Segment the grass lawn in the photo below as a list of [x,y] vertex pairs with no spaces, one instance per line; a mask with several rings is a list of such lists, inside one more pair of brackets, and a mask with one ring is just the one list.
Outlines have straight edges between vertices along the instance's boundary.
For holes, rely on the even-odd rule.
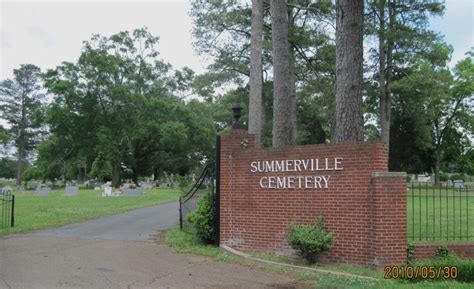
[[[314,288],[400,288],[405,289],[414,288],[443,288],[464,289],[473,288],[471,284],[454,281],[425,281],[413,283],[404,281],[390,280],[383,279],[385,272],[368,269],[352,267],[345,265],[324,265],[318,264],[309,266],[311,267],[365,276],[376,278],[376,281],[365,280],[354,278],[338,276],[322,273],[316,273],[297,271],[290,269],[285,269],[277,268],[264,264],[253,261],[248,261],[239,257],[234,256],[220,248],[214,246],[201,244],[196,236],[180,231],[178,227],[167,231],[165,241],[180,253],[192,253],[207,256],[219,261],[230,262],[234,262],[282,274],[286,274],[297,279],[314,283]],[[274,261],[299,265],[308,265],[301,261],[296,261],[270,255],[258,253],[252,253],[253,256]]]
[[474,241],[474,191],[462,191],[443,188],[442,190],[424,187],[420,188],[417,187],[413,188],[410,187],[407,193],[407,218],[408,240],[416,242],[451,242]]
[[37,196],[34,191],[20,192],[15,193],[15,227],[13,228],[0,231],[0,236],[12,233],[26,232],[33,230],[54,227],[70,223],[80,222],[86,220],[119,213],[156,204],[178,200],[179,196],[183,192],[178,189],[160,189],[146,190],[144,197],[102,197],[100,191],[94,190],[80,190],[78,195],[74,196],[64,196],[64,189],[51,191],[47,196]]

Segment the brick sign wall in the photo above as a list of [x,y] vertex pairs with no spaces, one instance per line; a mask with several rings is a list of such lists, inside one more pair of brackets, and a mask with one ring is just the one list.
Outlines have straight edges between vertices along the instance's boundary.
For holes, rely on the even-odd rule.
[[257,149],[253,148],[254,138],[243,130],[233,130],[221,136],[220,239],[221,244],[243,250],[257,250],[288,255],[293,253],[286,242],[287,227],[289,223],[311,223],[322,213],[325,218],[325,226],[335,236],[335,246],[322,256],[323,261],[380,267],[386,264],[397,264],[406,262],[406,194],[405,173],[387,173],[387,151],[382,142],[366,142],[331,145],[309,145],[275,149],[267,148]]

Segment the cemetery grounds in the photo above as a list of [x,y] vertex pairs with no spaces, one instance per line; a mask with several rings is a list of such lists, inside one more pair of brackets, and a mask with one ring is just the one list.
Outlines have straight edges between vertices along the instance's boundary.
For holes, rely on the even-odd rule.
[[121,213],[132,210],[168,202],[177,201],[182,192],[180,189],[158,188],[145,190],[144,196],[136,197],[101,197],[101,190],[85,189],[80,189],[78,194],[74,196],[65,196],[63,187],[62,189],[52,190],[48,195],[42,196],[38,195],[33,191],[15,192],[15,227],[0,231],[0,236],[15,233],[20,233],[35,230],[56,227],[67,224],[80,222],[105,216]]

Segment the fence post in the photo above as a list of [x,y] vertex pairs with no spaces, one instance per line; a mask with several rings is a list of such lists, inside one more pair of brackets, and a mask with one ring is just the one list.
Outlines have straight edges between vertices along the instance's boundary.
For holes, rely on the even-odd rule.
[[15,201],[15,195],[12,195],[12,201],[11,216],[11,227],[14,227],[14,217]]
[[179,216],[180,230],[184,229],[183,228],[182,210],[182,200],[180,196],[179,198]]
[[216,150],[215,171],[215,175],[216,181],[215,181],[214,214],[214,236],[215,242],[219,247],[220,239],[220,170],[221,144],[221,140],[220,135],[217,135],[216,140]]

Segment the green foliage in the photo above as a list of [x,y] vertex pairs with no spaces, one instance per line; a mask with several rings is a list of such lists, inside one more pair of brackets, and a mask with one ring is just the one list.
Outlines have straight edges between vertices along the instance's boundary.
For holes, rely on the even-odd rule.
[[289,224],[289,232],[287,238],[289,244],[293,249],[297,250],[299,255],[311,263],[316,262],[318,254],[329,250],[332,246],[334,240],[332,234],[326,233],[323,227],[324,223],[323,215],[320,215],[318,219],[312,224],[307,225],[301,224]]
[[207,244],[214,242],[214,237],[213,232],[214,228],[213,223],[214,220],[213,215],[213,209],[211,197],[208,193],[197,203],[197,209],[193,212],[187,216],[189,222],[195,225],[197,235],[200,239],[202,241]]
[[176,179],[175,180],[179,183],[179,187],[182,191],[187,192],[187,191],[190,187],[192,184],[192,180],[191,176],[187,175],[181,176],[183,175],[176,175]]
[[450,176],[450,180],[454,181],[455,180],[461,180],[466,181],[466,176],[464,174],[460,173],[461,174],[454,174]]
[[[14,69],[13,74],[13,79],[4,80],[0,82],[0,118],[6,121],[8,125],[8,129],[1,128],[0,133],[1,142],[11,141],[17,150],[18,158],[21,165],[17,167],[17,174],[21,177],[28,156],[35,148],[38,142],[41,140],[43,132],[43,111],[45,95],[41,92],[41,71],[39,67],[31,64],[22,64],[19,69]],[[21,184],[20,180],[17,180],[17,185]]]
[[110,162],[111,161],[107,161],[103,154],[99,153],[92,165],[91,172],[90,170],[89,177],[92,178],[96,178],[101,181],[107,181],[111,179],[112,175],[112,166]]
[[192,253],[205,256],[211,257],[216,259],[220,261],[228,262],[236,260],[235,256],[231,255],[217,246],[203,244],[201,240],[195,235],[186,233],[186,232],[179,230],[179,228],[174,228],[167,231],[165,237],[166,243],[173,247],[177,252],[182,253]]
[[438,258],[442,258],[455,257],[454,253],[453,253],[445,246],[442,246],[438,247],[435,253],[435,256]]
[[408,263],[411,263],[413,259],[414,255],[414,250],[415,248],[413,243],[411,242],[409,242],[407,246],[407,259]]
[[170,65],[159,59],[156,48],[159,39],[151,34],[147,29],[136,29],[117,33],[108,37],[97,35],[85,42],[79,59],[75,64],[66,62],[45,74],[45,87],[55,97],[47,112],[47,121],[51,131],[52,147],[61,148],[54,153],[40,152],[39,158],[54,164],[61,163],[61,169],[54,170],[67,176],[76,175],[80,168],[84,168],[91,176],[101,179],[111,179],[116,186],[123,173],[123,167],[130,169],[131,177],[136,180],[141,176],[157,175],[163,172],[185,174],[202,160],[212,154],[215,132],[210,105],[194,100],[187,102],[183,100],[185,93],[190,92],[195,73],[187,67],[180,71],[172,72]]
[[[427,279],[430,281],[435,281],[442,282],[446,280],[444,276],[446,268],[451,268],[455,267],[457,274],[455,280],[459,282],[465,282],[470,283],[474,282],[474,260],[470,259],[462,259],[457,257],[450,254],[446,254],[443,252],[443,257],[440,257],[430,260],[414,262],[412,265],[415,269],[415,266],[422,267],[433,268],[435,272],[438,272],[438,269],[441,268],[441,273],[438,278]],[[426,278],[422,278],[421,274],[419,274],[418,278],[409,279],[409,281],[417,282],[426,280]],[[445,275],[448,276],[453,276],[451,275]],[[448,274],[452,274],[451,272]]]
[[15,176],[16,167],[16,163],[15,161],[8,158],[1,158],[0,161],[0,178],[14,178]]
[[41,180],[43,179],[43,175],[41,170],[38,167],[34,166],[28,166],[23,173],[23,180],[26,182],[28,182],[32,180]]
[[441,171],[440,174],[440,181],[445,181],[449,180],[449,174],[445,172]]

